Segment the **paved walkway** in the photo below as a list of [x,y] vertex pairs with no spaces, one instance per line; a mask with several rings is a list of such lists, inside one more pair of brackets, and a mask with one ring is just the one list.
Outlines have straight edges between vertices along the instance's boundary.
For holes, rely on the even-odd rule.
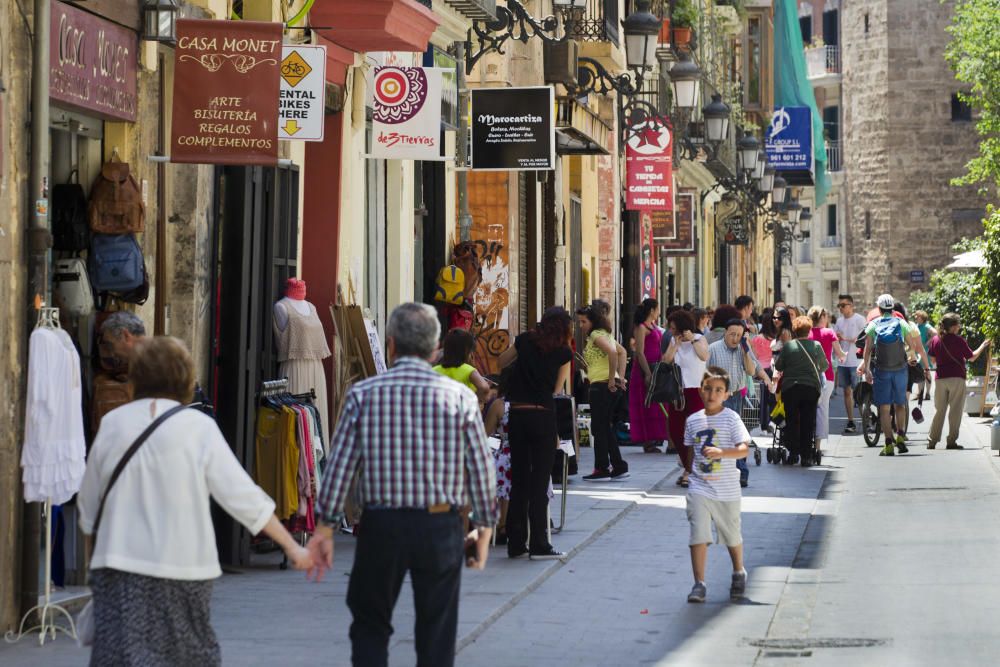
[[[983,449],[931,452],[915,445],[909,455],[882,459],[858,437],[833,437],[821,468],[754,466],[744,501],[744,526],[750,582],[747,600],[738,605],[728,602],[729,562],[723,548],[710,548],[707,604],[691,605],[684,600],[691,585],[683,491],[674,485],[676,457],[646,455],[636,448],[625,449],[633,475],[626,483],[591,485],[578,481],[570,484],[566,530],[553,538],[554,545],[572,554],[567,562],[508,561],[498,547],[484,572],[464,572],[460,617],[458,666],[539,664],[616,665],[830,665],[992,664],[1000,645],[1000,602],[992,564],[1000,549],[998,458]],[[277,569],[275,556],[260,557],[256,566],[219,580],[213,600],[213,623],[221,640],[225,665],[349,665],[349,614],[343,601],[353,554],[353,537],[337,537],[335,569],[321,586],[305,582],[301,574]],[[0,645],[0,665],[86,665],[88,653],[62,638],[40,649],[32,639],[15,646]],[[391,664],[413,665],[412,602],[407,584],[396,612]],[[979,419],[965,418],[962,442],[982,446],[989,434]],[[834,434],[842,429],[842,398],[833,398]],[[933,412],[926,404],[927,422],[912,429],[913,441],[921,443]],[[580,470],[586,470],[592,453],[585,448]],[[558,493],[552,509],[558,521]]]

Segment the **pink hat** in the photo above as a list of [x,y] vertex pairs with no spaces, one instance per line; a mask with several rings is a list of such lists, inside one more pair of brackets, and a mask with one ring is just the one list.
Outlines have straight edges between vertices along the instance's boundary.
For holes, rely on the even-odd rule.
[[293,277],[286,280],[286,288],[285,295],[289,298],[297,300],[304,300],[306,296],[306,282]]

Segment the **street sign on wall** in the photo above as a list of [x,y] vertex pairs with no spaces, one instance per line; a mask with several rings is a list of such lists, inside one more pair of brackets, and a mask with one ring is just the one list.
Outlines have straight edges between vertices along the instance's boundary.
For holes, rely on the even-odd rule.
[[172,114],[171,162],[275,166],[278,158],[278,121],[280,66],[282,55],[282,23],[271,22],[201,20],[179,19],[176,24],[177,39]]
[[472,170],[553,170],[555,166],[554,88],[547,86],[539,87],[493,89],[475,89],[471,91],[471,116]]
[[777,171],[811,171],[813,167],[813,136],[811,112],[809,107],[789,107],[780,107],[773,112],[771,121],[766,134],[765,148],[769,162]]
[[441,160],[441,108],[442,70],[434,68],[383,66],[375,69],[373,84],[372,156],[384,159]]
[[278,139],[288,140],[322,141],[324,137],[326,46],[291,46],[285,45],[282,50],[280,73]]
[[626,209],[631,210],[660,211],[669,211],[673,209],[672,142],[672,130],[666,123],[647,121],[641,125],[632,127],[626,146]]

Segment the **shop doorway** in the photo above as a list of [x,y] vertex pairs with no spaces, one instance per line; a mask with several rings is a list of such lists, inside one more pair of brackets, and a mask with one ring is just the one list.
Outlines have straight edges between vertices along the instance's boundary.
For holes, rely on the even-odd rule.
[[[216,171],[212,261],[213,279],[211,374],[208,390],[216,409],[216,418],[221,430],[245,469],[252,471],[258,391],[263,381],[277,379],[278,363],[273,339],[272,310],[274,302],[282,297],[284,281],[297,275],[299,169],[293,166],[275,168],[235,166],[218,167]],[[246,565],[249,561],[250,536],[244,527],[213,507],[220,561],[230,565]]]

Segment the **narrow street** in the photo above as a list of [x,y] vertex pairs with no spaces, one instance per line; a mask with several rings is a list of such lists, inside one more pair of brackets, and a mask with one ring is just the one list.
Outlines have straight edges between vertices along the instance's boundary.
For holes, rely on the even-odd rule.
[[[991,664],[1000,642],[994,618],[1000,603],[991,573],[993,556],[1000,548],[1000,526],[993,520],[1000,505],[999,459],[990,456],[984,420],[965,417],[962,432],[967,451],[928,451],[921,445],[933,413],[925,403],[926,422],[914,427],[910,454],[883,459],[858,436],[835,437],[822,466],[808,469],[767,464],[753,468],[742,506],[749,583],[747,600],[735,605],[728,600],[730,565],[724,549],[709,549],[708,600],[703,606],[685,602],[691,583],[684,498],[676,480],[676,457],[644,455],[635,448],[626,449],[634,474],[625,484],[586,485],[575,477],[570,486],[565,530],[552,541],[571,555],[565,562],[508,561],[498,547],[485,571],[464,573],[457,664],[472,667],[534,664],[619,665],[982,665]],[[212,614],[227,665],[349,665],[349,613],[344,603],[349,567],[353,560],[353,537],[338,537],[334,572],[319,586],[305,582],[300,574],[277,569],[277,559],[261,558],[261,565],[222,577],[215,589]],[[8,667],[85,665],[88,653],[63,637],[40,648],[31,639],[15,646],[0,645],[0,663]],[[412,603],[407,582],[395,614],[391,665],[413,664]],[[834,396],[833,431],[843,428],[843,407]],[[558,522],[558,493],[552,510]]]

